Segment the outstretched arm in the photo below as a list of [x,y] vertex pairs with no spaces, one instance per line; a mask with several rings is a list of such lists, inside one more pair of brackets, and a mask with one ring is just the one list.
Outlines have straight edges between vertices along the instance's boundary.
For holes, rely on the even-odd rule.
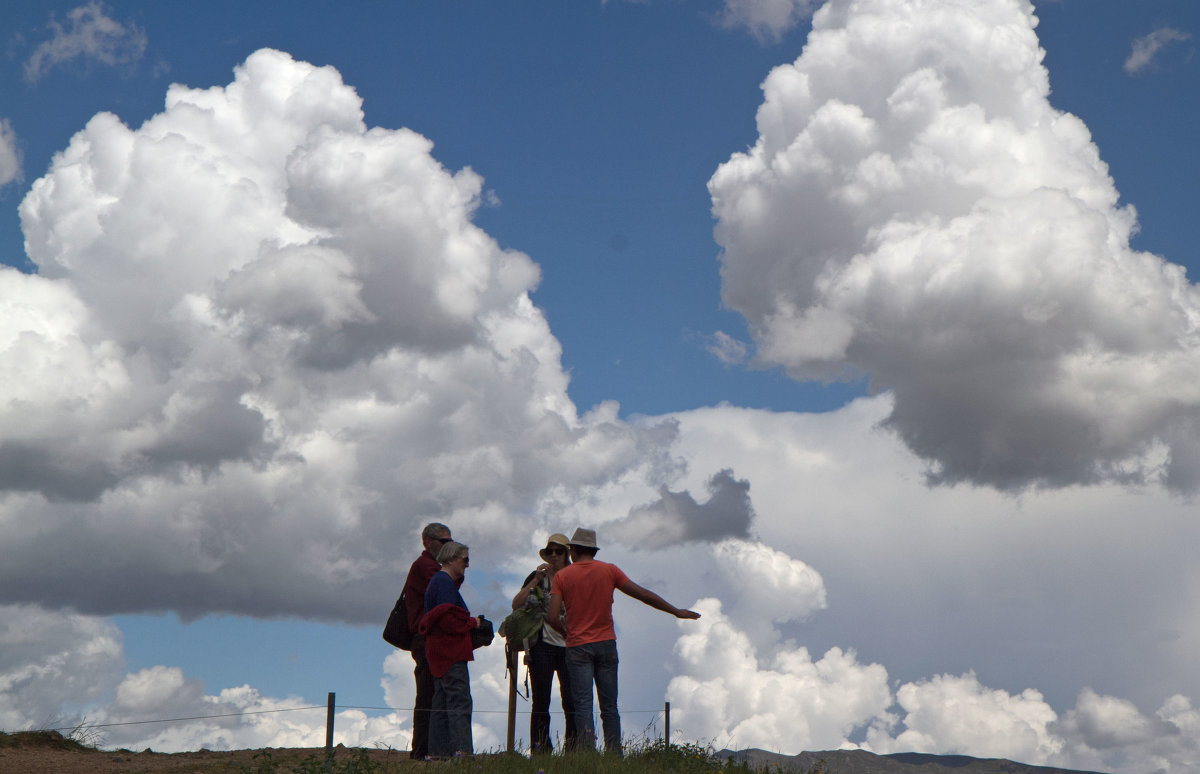
[[677,608],[669,603],[659,595],[637,584],[631,580],[628,580],[617,588],[625,594],[650,606],[681,619],[700,619],[700,614],[695,611]]

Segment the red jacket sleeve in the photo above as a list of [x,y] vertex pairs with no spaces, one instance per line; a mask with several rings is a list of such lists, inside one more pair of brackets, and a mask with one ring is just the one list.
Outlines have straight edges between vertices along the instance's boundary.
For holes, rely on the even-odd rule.
[[440,566],[427,552],[423,552],[421,556],[411,565],[404,588],[408,620],[410,631],[416,632],[421,618],[424,613],[424,596],[430,580],[439,570]]
[[436,677],[442,677],[455,662],[474,660],[470,634],[477,622],[467,611],[455,604],[445,603],[432,609],[421,618],[418,632],[426,637],[425,650],[431,673]]

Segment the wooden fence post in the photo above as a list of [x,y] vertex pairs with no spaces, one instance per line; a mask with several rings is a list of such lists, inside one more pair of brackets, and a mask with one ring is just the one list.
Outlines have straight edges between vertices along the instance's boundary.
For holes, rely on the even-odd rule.
[[325,771],[329,773],[332,769],[333,755],[333,746],[335,703],[335,692],[328,692],[327,715],[326,739],[325,748]]
[[515,741],[515,731],[517,684],[516,670],[518,661],[516,651],[510,651],[506,646],[505,650],[509,676],[508,716],[507,721],[507,752],[514,753]]
[[669,748],[671,744],[670,737],[670,702],[666,700],[664,708],[664,716],[665,720],[664,725],[664,739],[667,747]]

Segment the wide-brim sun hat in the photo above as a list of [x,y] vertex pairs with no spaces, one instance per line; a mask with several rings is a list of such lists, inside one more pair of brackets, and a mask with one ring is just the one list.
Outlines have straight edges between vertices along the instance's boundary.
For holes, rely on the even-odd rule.
[[596,542],[596,531],[591,529],[577,528],[570,539],[569,544],[571,546],[591,548],[598,550],[598,546]]
[[548,561],[546,550],[552,544],[561,546],[564,548],[569,548],[569,540],[565,534],[559,533],[553,533],[547,540],[545,547],[539,551],[539,556],[544,560]]

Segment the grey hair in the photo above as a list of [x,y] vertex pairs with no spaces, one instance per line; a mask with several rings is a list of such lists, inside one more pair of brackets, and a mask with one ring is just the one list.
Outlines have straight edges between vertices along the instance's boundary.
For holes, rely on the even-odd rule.
[[438,552],[436,559],[440,565],[445,565],[467,553],[468,549],[466,545],[452,541],[444,544]]
[[435,522],[426,525],[422,531],[422,539],[431,539],[439,537],[444,533],[448,535],[452,532],[446,525]]

